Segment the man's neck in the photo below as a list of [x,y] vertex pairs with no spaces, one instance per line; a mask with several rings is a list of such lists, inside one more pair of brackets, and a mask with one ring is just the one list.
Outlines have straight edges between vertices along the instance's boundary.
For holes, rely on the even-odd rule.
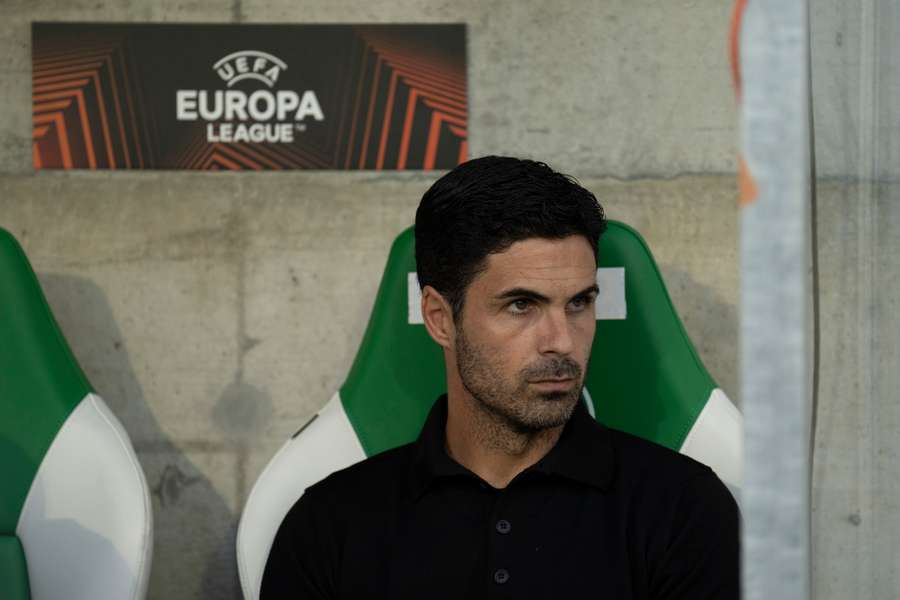
[[446,449],[451,458],[474,473],[495,488],[504,488],[520,473],[543,458],[553,447],[560,437],[563,426],[536,431],[521,432],[514,429],[501,417],[485,409],[475,400],[463,393],[448,398],[448,414],[446,426]]

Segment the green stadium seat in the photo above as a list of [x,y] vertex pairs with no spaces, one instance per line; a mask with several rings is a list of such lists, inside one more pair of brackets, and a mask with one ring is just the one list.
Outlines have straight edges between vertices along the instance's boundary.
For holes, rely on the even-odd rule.
[[[446,389],[442,352],[421,324],[418,283],[415,276],[414,235],[411,227],[394,240],[366,332],[344,385],[315,417],[283,446],[259,477],[244,508],[237,539],[239,574],[246,599],[257,599],[262,575],[274,535],[285,514],[307,487],[335,471],[380,452],[415,440],[433,401]],[[740,487],[742,463],[742,416],[704,368],[674,308],[648,246],[633,228],[612,220],[599,245],[597,329],[583,397],[591,414],[604,424],[634,434],[690,456],[710,466],[734,492]]]
[[36,278],[19,244],[9,232],[0,228],[0,482],[0,596],[5,600],[138,600],[145,597],[151,559],[152,537],[152,514],[147,484],[126,432],[88,382],[72,354],[53,317]]

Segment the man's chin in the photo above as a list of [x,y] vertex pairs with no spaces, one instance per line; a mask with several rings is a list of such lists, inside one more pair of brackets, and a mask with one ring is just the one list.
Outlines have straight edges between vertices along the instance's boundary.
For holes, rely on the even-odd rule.
[[537,394],[532,397],[532,410],[515,421],[521,431],[536,431],[558,427],[565,425],[571,416],[578,401],[579,397],[569,392],[546,392],[548,393]]

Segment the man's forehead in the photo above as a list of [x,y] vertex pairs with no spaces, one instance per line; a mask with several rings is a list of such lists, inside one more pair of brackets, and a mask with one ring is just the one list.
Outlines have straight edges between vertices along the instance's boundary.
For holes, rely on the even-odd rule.
[[561,239],[531,238],[516,242],[502,252],[489,255],[482,275],[493,285],[501,286],[512,285],[525,285],[530,281],[537,285],[551,282],[558,285],[570,281],[574,285],[592,282],[595,276],[596,264],[593,252],[587,239],[581,236],[572,236]]

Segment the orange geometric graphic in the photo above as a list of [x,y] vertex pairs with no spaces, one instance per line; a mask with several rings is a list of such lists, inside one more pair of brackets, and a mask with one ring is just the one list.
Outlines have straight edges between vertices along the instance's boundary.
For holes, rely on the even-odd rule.
[[127,64],[119,44],[115,41],[86,38],[61,46],[35,41],[32,58],[33,164],[35,169],[54,168],[77,168],[94,169],[141,168],[145,166],[140,132],[131,98]]

